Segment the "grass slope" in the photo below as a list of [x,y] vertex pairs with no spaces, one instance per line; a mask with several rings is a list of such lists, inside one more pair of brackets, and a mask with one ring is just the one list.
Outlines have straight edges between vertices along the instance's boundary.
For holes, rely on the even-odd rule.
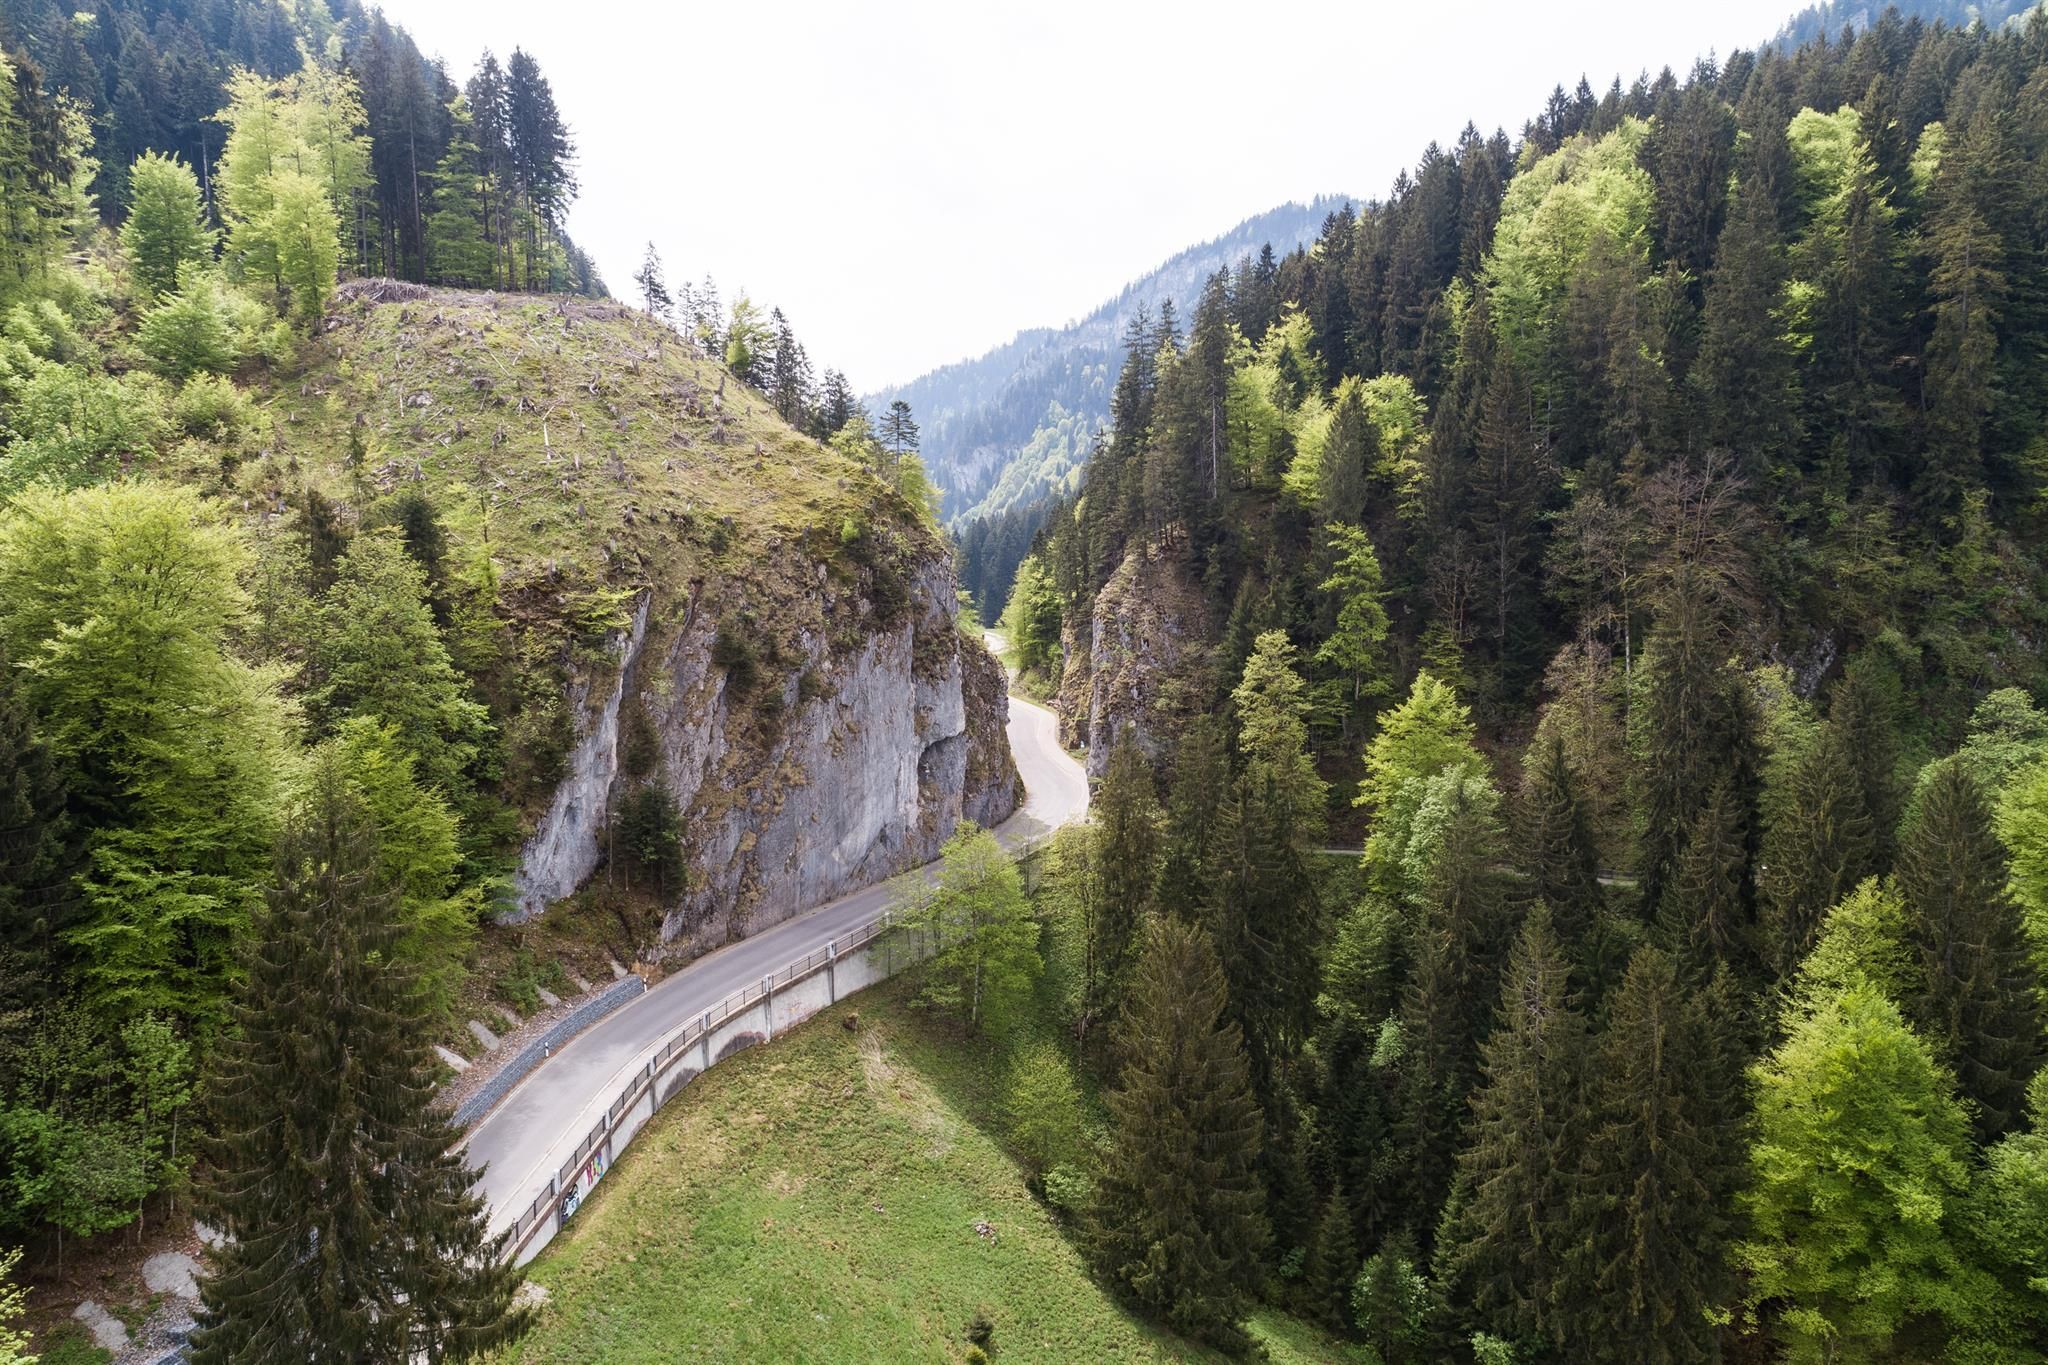
[[[847,1005],[707,1073],[657,1118],[529,1273],[552,1294],[539,1328],[506,1357],[518,1362],[816,1361],[942,1361],[963,1359],[974,1315],[987,1314],[999,1362],[1219,1360],[1128,1314],[1103,1291],[993,1135],[990,1107],[1000,1060],[906,1005],[909,989],[899,980],[859,998],[859,1032],[846,1030]],[[1359,1359],[1292,1321],[1272,1317],[1253,1324],[1276,1362]],[[975,1232],[981,1220],[993,1226],[993,1239]]]

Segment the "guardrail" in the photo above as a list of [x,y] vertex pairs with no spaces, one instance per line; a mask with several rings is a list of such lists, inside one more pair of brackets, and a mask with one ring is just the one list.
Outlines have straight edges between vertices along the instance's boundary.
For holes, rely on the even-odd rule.
[[[661,1086],[661,1082],[683,1062],[693,1048],[699,1050],[699,1075],[720,1058],[711,1056],[709,1038],[736,1017],[763,1004],[764,1041],[773,1034],[773,995],[848,960],[851,954],[873,946],[898,925],[898,911],[893,908],[729,996],[674,1031],[624,1083],[613,1102],[510,1225],[506,1259],[522,1265],[564,1225],[622,1149],[684,1085]],[[900,960],[891,955],[877,981],[943,947],[943,916],[933,916],[929,941],[921,934]],[[1011,849],[1012,860],[1025,865],[1049,842],[1054,831],[1043,829],[1018,841]],[[624,1121],[644,1098],[651,1103],[622,1141],[614,1141]],[[829,1005],[860,988],[839,991],[836,974],[830,976]]]
[[[881,915],[727,997],[675,1031],[624,1084],[617,1097],[511,1225],[506,1256],[516,1263],[522,1262],[564,1224],[617,1155],[611,1140],[625,1118],[652,1091],[652,1100],[642,1125],[682,1088],[681,1084],[662,1089],[661,1082],[696,1049],[700,1050],[699,1074],[710,1067],[709,1037],[734,1018],[764,1004],[764,1023],[771,1032],[773,995],[836,965],[852,953],[870,947],[896,925],[896,911],[886,909]],[[914,945],[902,965],[922,957],[924,945]],[[938,947],[943,933],[934,922],[931,949]],[[593,1156],[603,1155],[603,1165],[593,1165]],[[897,964],[891,961],[885,975],[893,974]]]

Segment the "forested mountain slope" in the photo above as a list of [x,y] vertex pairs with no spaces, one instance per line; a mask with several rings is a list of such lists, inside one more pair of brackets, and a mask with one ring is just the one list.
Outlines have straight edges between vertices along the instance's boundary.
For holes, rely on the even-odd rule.
[[[915,465],[848,421],[828,444],[799,432],[709,348],[650,315],[589,296],[558,223],[574,183],[567,129],[530,57],[426,88],[448,138],[437,165],[393,199],[378,167],[394,135],[372,91],[387,58],[420,77],[436,75],[378,16],[316,4],[109,6],[71,16],[10,9],[0,53],[0,1068],[0,1234],[46,1272],[79,1240],[153,1220],[194,1168],[192,1130],[247,1146],[209,1149],[202,1174],[276,1173],[313,1146],[341,1164],[392,1140],[433,1195],[438,1241],[380,1242],[362,1261],[396,1278],[411,1253],[485,1282],[476,1299],[401,1293],[423,1313],[510,1323],[486,1263],[445,1114],[429,1109],[443,1039],[486,924],[528,920],[571,896],[626,961],[697,951],[928,859],[963,817],[994,825],[1017,805],[1001,669],[957,619],[953,571]],[[283,1216],[309,1246],[394,1191],[334,1179],[225,1224],[236,1249]],[[110,30],[121,39],[80,98],[13,43],[93,58]],[[174,65],[190,100],[98,103],[102,93]],[[351,1135],[339,1148],[277,1134],[332,1122]],[[200,1084],[235,1064],[270,1068],[266,1083]],[[505,293],[359,275],[382,267]],[[387,1201],[364,1225],[388,1240],[401,1217]],[[233,1359],[309,1358],[258,1347]],[[410,1359],[366,1346],[349,1359]],[[471,107],[505,115],[489,133]]]
[[103,0],[89,7],[56,0],[12,0],[0,13],[0,48],[18,57],[19,77],[67,100],[86,121],[95,165],[87,186],[106,222],[119,221],[130,199],[128,177],[136,158],[149,151],[177,156],[198,175],[207,205],[219,215],[214,183],[229,129],[215,117],[227,104],[228,77],[239,68],[270,80],[298,76],[306,52],[316,59],[314,70],[347,75],[350,88],[325,90],[333,133],[360,130],[363,142],[331,137],[319,173],[344,197],[344,265],[356,273],[487,287],[567,289],[601,296],[605,289],[589,259],[561,232],[562,217],[576,194],[573,139],[536,59],[518,50],[503,65],[488,53],[466,83],[422,55],[407,31],[355,0],[286,6],[276,0]]
[[1874,4],[1867,0],[1830,0],[1802,9],[1787,21],[1772,42],[1784,51],[1794,49],[1825,34],[1832,36],[1869,29],[1888,8],[1895,8],[1904,16],[1964,29],[1977,22],[1993,29],[2021,21],[2030,10],[2038,7],[2039,0],[1911,0],[1895,5]]
[[1070,492],[1098,430],[1106,423],[1120,340],[1134,318],[1152,319],[1166,306],[1186,311],[1210,273],[1266,246],[1283,253],[1311,240],[1326,216],[1346,200],[1321,196],[1307,205],[1288,204],[1248,219],[1217,238],[1186,249],[1130,284],[1083,319],[1060,328],[1031,328],[981,357],[949,365],[869,399],[878,411],[897,399],[907,400],[922,422],[924,456],[947,519],[954,524],[1035,504],[1049,494]]
[[[1113,433],[1041,531],[1004,618],[1022,664],[1048,681],[1099,782],[1092,827],[1057,881],[1102,964],[1075,1027],[1116,1018],[1101,1066],[1124,1086],[1095,1206],[1098,1266],[1155,1313],[1232,1338],[1247,1309],[1228,1257],[1270,1232],[1282,1273],[1264,1292],[1357,1330],[1389,1361],[2040,1360],[2048,1341],[2038,1203],[2047,1186],[2048,720],[2042,709],[2044,447],[2048,449],[2048,18],[1967,31],[1890,14],[1865,30],[1552,99],[1515,144],[1474,134],[1429,150],[1385,202],[1333,216],[1312,247],[1278,261],[1273,298],[1219,269],[1182,325],[1132,337],[1112,397]],[[1239,1075],[1163,1121],[1187,1011],[1151,993],[1159,970],[1193,970],[1214,946]],[[1317,853],[1363,812],[1359,894],[1318,896]],[[1205,1140],[1242,1161],[1210,1200],[1189,1193],[1174,1155]],[[1138,1256],[1164,1207],[1186,1208],[1187,1255]]]

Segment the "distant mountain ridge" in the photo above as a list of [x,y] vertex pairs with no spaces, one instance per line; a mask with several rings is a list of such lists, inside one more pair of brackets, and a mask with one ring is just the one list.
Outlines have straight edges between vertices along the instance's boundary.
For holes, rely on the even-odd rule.
[[1903,17],[1962,28],[1979,21],[1992,30],[2022,19],[2040,0],[1827,0],[1796,12],[1776,34],[1771,44],[1784,52],[1792,50],[1825,33],[1836,39],[1847,29],[1860,33],[1872,26],[1888,9],[1897,8]]
[[923,453],[931,478],[944,497],[943,515],[954,523],[1023,506],[1072,487],[1097,429],[1107,423],[1109,394],[1122,359],[1119,343],[1126,323],[1141,307],[1155,314],[1165,299],[1185,315],[1208,276],[1269,244],[1279,256],[1315,238],[1327,216],[1358,200],[1344,194],[1285,204],[1245,220],[1226,233],[1178,253],[1078,321],[1063,326],[1030,328],[978,357],[949,364],[909,382],[867,396],[874,411],[899,398],[908,401],[922,426]]

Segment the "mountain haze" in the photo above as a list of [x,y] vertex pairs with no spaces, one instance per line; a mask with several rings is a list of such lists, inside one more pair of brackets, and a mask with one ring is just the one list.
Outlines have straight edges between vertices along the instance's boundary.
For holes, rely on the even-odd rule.
[[1334,194],[1286,204],[1254,216],[1214,239],[1189,247],[1131,283],[1085,317],[1060,328],[1030,328],[977,358],[950,364],[904,384],[869,395],[869,406],[878,411],[899,398],[909,403],[922,425],[922,452],[933,482],[943,495],[943,516],[955,523],[1028,505],[1051,493],[1072,490],[1095,432],[1107,422],[1109,393],[1122,358],[1119,341],[1128,322],[1142,310],[1155,315],[1168,299],[1183,314],[1190,310],[1205,278],[1269,244],[1281,255],[1312,241],[1327,216],[1353,200]]

